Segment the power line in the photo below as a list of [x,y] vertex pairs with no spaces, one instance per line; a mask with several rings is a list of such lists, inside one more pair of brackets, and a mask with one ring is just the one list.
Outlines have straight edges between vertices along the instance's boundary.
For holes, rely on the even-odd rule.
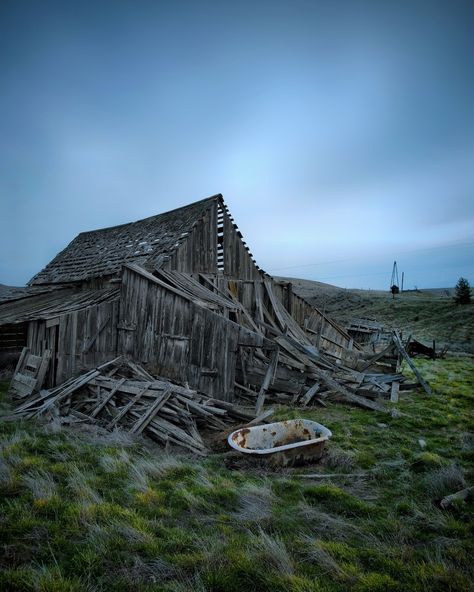
[[[305,264],[295,265],[277,268],[269,268],[275,271],[280,271],[288,269],[296,269],[301,268],[312,267],[329,264],[335,263],[356,261],[362,259],[362,257],[355,257],[343,259],[333,260],[317,262]],[[418,252],[438,250],[443,249],[447,249],[457,247],[474,245],[474,242],[460,242],[447,245],[441,245],[437,247],[431,247],[407,250],[398,252],[396,252],[400,255]]]

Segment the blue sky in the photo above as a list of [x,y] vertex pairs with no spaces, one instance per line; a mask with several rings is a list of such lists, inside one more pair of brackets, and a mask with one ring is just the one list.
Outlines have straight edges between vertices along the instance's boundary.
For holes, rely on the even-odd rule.
[[461,274],[474,283],[474,3],[461,1],[343,2],[244,2],[97,2],[3,0],[0,4],[0,283],[23,285],[79,232],[143,218],[221,192],[261,267],[271,273],[315,279],[347,287],[387,288],[394,258],[405,273],[405,287],[444,287],[454,285]]

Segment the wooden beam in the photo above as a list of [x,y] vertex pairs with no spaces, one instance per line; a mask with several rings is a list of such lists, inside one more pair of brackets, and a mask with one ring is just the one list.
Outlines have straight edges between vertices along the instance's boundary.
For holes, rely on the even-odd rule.
[[265,398],[266,391],[267,391],[274,376],[278,364],[279,348],[277,347],[272,353],[271,359],[265,375],[263,383],[257,398],[256,407],[256,415],[260,415],[262,410]]
[[393,404],[394,403],[398,402],[399,396],[399,391],[400,383],[397,381],[393,381],[391,387],[390,400]]
[[[120,388],[126,379],[124,377],[118,381],[100,404],[92,411],[91,416],[93,418],[97,416],[98,414],[106,405]],[[100,389],[101,387],[99,386],[96,388]]]
[[111,318],[109,314],[101,323],[98,329],[94,335],[88,339],[82,351],[82,354],[88,353],[94,344],[98,337],[105,327],[109,322]]
[[390,343],[387,347],[377,354],[373,356],[365,363],[363,365],[358,371],[363,372],[378,361],[379,360],[388,354],[393,347],[393,343]]
[[413,371],[420,383],[423,388],[428,395],[432,395],[432,391],[428,383],[424,380],[422,376],[410,358],[402,344],[400,338],[395,331],[393,334],[393,340],[401,355]]
[[348,401],[373,410],[383,412],[387,412],[387,409],[381,405],[371,400],[353,393],[333,379],[327,372],[314,366],[312,372],[318,375],[325,384],[332,390],[340,394]]
[[320,388],[320,383],[316,382],[306,393],[301,399],[301,400],[303,407],[305,407],[309,404],[311,400]]
[[151,383],[147,382],[145,387],[140,390],[122,409],[118,415],[107,425],[107,429],[109,429],[119,421],[132,407],[146,392],[148,390]]
[[162,395],[158,395],[156,400],[153,404],[147,411],[134,425],[129,432],[139,434],[147,427],[147,425],[151,422],[158,412],[167,402],[171,395],[171,386],[167,387],[161,394]]

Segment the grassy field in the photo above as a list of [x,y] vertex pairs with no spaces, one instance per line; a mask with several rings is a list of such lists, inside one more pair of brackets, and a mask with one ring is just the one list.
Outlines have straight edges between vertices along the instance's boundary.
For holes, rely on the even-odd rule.
[[[204,460],[162,452],[119,434],[105,436],[67,431],[34,423],[1,422],[0,476],[1,590],[80,591],[265,591],[326,592],[355,590],[360,592],[391,591],[473,591],[473,502],[461,502],[445,511],[438,508],[440,498],[474,482],[474,371],[473,360],[449,359],[417,362],[434,387],[434,397],[417,392],[402,396],[396,416],[374,413],[337,404],[302,412],[281,407],[277,415],[282,418],[301,416],[318,420],[334,432],[323,463],[303,468],[272,471],[262,466],[242,466],[226,453],[213,454]],[[297,477],[304,473],[347,473],[347,477],[320,480]],[[4,386],[2,404],[4,413],[9,409]]]
[[397,295],[394,299],[388,291],[348,290],[307,280],[283,278],[293,283],[295,291],[314,305],[323,310],[343,326],[355,318],[373,318],[391,328],[401,329],[406,336],[410,333],[416,338],[429,344],[434,340],[440,347],[447,345],[450,351],[457,351],[474,353],[474,302],[469,305],[455,305],[452,295],[454,290],[410,291]]

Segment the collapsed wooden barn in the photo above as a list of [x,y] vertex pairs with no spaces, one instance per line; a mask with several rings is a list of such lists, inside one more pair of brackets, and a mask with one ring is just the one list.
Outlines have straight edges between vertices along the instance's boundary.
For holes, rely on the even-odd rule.
[[51,387],[119,355],[138,362],[154,374],[191,387],[217,399],[233,401],[236,386],[258,390],[268,374],[277,351],[278,362],[273,363],[272,385],[287,392],[299,392],[305,384],[301,359],[312,358],[320,351],[335,365],[350,366],[358,347],[345,331],[316,308],[294,293],[290,284],[276,282],[256,264],[221,196],[217,195],[175,210],[135,222],[80,234],[22,289],[0,296],[0,349],[4,350],[27,346],[37,364],[46,351],[51,353],[44,384]]

